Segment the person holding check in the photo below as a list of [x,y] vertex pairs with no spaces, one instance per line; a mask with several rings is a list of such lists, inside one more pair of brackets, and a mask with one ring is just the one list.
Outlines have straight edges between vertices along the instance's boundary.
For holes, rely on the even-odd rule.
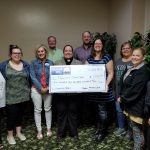
[[105,54],[104,51],[104,42],[102,37],[99,37],[93,42],[91,56],[87,59],[86,64],[105,64],[106,66],[106,92],[96,92],[88,93],[88,100],[95,104],[94,106],[96,111],[97,119],[96,117],[97,130],[95,134],[95,140],[101,142],[104,138],[106,136],[106,132],[108,127],[108,119],[110,123],[110,118],[112,119],[112,117],[110,117],[111,112],[115,107],[114,102],[114,97],[112,93],[112,87],[111,82],[113,78],[114,73],[113,66],[113,62],[111,57],[109,54]]
[[[59,142],[66,134],[67,129],[69,129],[70,133],[71,136],[75,138],[74,139],[76,142],[78,139],[77,122],[77,104],[78,94],[74,93],[59,93],[58,96],[57,103],[56,101],[57,115],[57,121],[58,125],[57,134],[57,141]],[[82,64],[81,62],[73,58],[73,48],[71,45],[67,45],[63,48],[63,52],[64,56],[62,60],[56,62],[55,65],[78,65]]]

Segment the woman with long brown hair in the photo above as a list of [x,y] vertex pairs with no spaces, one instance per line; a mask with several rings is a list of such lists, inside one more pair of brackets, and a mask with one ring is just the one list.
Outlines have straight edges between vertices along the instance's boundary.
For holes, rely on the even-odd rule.
[[105,54],[104,49],[104,41],[102,37],[100,37],[94,40],[93,45],[91,55],[87,60],[86,64],[105,64],[106,68],[106,92],[104,93],[100,92],[94,93],[88,93],[88,100],[95,104],[96,110],[96,114],[97,118],[96,121],[97,125],[97,129],[95,135],[95,140],[101,142],[104,138],[106,135],[107,130],[110,120],[112,117],[110,117],[112,113],[111,110],[114,110],[114,97],[112,93],[112,86],[111,82],[113,78],[114,73],[113,66],[113,62],[111,57],[109,54]]

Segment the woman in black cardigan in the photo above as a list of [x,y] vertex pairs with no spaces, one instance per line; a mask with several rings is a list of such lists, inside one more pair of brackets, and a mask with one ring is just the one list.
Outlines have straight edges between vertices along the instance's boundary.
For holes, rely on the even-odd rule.
[[131,126],[134,142],[134,148],[132,149],[136,150],[138,149],[140,150],[143,148],[144,144],[144,134],[143,130],[144,116],[144,104],[146,92],[146,85],[150,77],[149,72],[147,69],[146,65],[144,63],[145,54],[146,54],[144,49],[142,48],[138,48],[133,50],[132,59],[133,67],[126,71],[121,78],[120,82],[121,86],[120,91],[120,96],[118,99],[118,100],[121,104],[124,113],[127,117],[129,122],[130,128]]

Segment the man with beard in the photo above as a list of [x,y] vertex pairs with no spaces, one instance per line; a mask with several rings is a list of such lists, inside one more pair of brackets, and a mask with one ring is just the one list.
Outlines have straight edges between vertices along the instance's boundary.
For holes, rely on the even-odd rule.
[[[83,44],[79,47],[76,48],[74,52],[74,58],[82,62],[83,64],[91,54],[92,47],[91,44],[91,35],[90,31],[84,31],[82,34],[82,38]],[[87,99],[87,95],[86,93],[82,93],[79,95],[78,108],[79,108],[78,111],[78,116],[79,120],[78,121],[79,125],[88,124],[92,122],[90,118],[91,118],[91,113],[90,115],[89,110],[91,110],[90,105],[92,104],[88,103]]]
[[74,58],[76,58],[76,59],[81,61],[84,62],[86,61],[88,57],[91,53],[91,33],[88,31],[86,31],[82,33],[82,38],[83,42],[82,46],[79,47],[75,49],[74,54]]

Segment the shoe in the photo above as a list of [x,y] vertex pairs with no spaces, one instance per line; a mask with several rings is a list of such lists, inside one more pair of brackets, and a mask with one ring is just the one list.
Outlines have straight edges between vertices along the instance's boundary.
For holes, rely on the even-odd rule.
[[117,136],[122,136],[126,134],[126,130],[123,128],[118,128],[115,132],[114,130],[114,134]]
[[4,148],[2,142],[0,145],[0,150],[4,150],[2,149]]
[[48,137],[51,137],[52,136],[52,132],[50,131],[48,131],[47,134]]
[[95,137],[100,131],[98,128],[94,134]]
[[21,133],[16,135],[21,141],[25,141],[26,140],[26,136],[25,138],[24,134]]
[[96,131],[95,137],[95,141],[100,142],[104,139],[106,135],[105,132],[104,132],[100,130],[98,131]]
[[16,144],[16,142],[13,136],[7,136],[7,140],[10,145],[12,145]]
[[38,132],[37,137],[38,141],[39,140],[43,139],[43,135],[41,133],[39,134]]

